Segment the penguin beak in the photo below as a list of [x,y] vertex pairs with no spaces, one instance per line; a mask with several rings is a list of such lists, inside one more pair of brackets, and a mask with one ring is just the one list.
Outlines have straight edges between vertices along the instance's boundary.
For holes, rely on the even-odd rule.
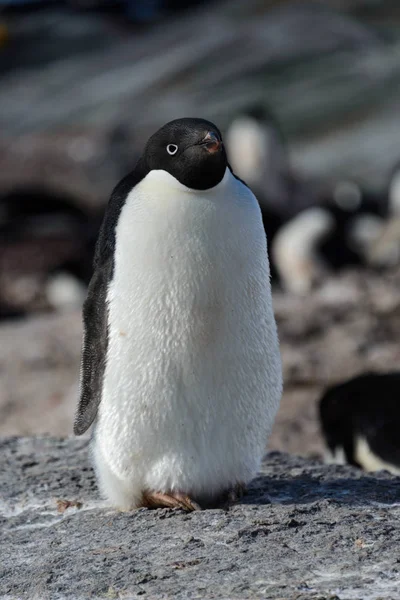
[[200,143],[200,144],[204,146],[209,153],[212,154],[216,153],[222,146],[222,141],[221,141],[216,133],[212,131],[211,131],[206,134],[206,135]]

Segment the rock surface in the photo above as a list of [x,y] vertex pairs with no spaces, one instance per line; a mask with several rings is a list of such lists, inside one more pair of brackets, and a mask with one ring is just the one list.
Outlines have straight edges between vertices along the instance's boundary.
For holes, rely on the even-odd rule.
[[251,485],[244,500],[226,510],[211,510],[190,514],[165,509],[154,511],[143,509],[130,513],[120,513],[111,509],[99,498],[89,461],[87,441],[49,438],[3,438],[0,442],[1,538],[0,596],[5,599],[128,598],[259,598],[309,600],[398,599],[400,524],[400,479],[383,472],[367,476],[349,467],[330,466],[274,452],[267,455],[259,477]]

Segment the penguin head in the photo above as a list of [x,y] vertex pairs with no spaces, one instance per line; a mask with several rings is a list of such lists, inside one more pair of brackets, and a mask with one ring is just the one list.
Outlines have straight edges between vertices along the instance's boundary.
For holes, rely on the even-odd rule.
[[142,159],[148,170],[164,170],[188,188],[198,190],[204,190],[215,187],[223,178],[228,165],[227,158],[220,131],[213,123],[205,120],[193,118],[184,118],[169,122],[151,136],[146,145]]

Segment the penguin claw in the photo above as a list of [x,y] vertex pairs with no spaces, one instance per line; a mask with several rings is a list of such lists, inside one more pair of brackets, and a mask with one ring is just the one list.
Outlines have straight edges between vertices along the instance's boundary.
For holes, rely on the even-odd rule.
[[200,505],[193,500],[187,495],[185,494],[178,493],[174,494],[174,496],[181,504],[182,508],[183,508],[189,511],[196,511],[201,510],[201,509]]
[[178,492],[165,493],[159,492],[147,492],[143,494],[143,506],[149,508],[180,508],[188,512],[201,510],[201,507],[186,494]]

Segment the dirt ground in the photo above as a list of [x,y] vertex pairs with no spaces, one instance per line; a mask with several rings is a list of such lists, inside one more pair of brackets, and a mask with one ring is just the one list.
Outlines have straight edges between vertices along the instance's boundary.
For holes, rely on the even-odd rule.
[[[269,444],[269,448],[305,455],[320,455],[323,450],[317,418],[317,402],[324,389],[329,385],[370,369],[385,371],[397,369],[400,362],[400,282],[399,271],[383,275],[353,271],[327,279],[322,286],[303,299],[275,290],[274,302],[281,344],[285,387],[281,405]],[[19,321],[3,321],[0,326],[0,435],[26,435],[44,433],[55,435],[70,435],[78,390],[81,335],[81,321],[80,310],[59,314],[44,314]]]

